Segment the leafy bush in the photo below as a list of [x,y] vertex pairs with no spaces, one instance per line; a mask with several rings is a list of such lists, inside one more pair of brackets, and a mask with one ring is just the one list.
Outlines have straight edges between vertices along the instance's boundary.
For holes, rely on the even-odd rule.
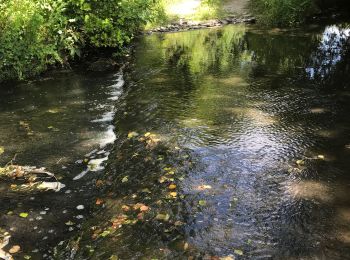
[[7,79],[22,79],[29,76],[33,76],[43,71],[50,65],[57,63],[63,64],[67,56],[73,56],[79,53],[79,44],[80,35],[75,32],[73,22],[67,19],[63,14],[65,10],[65,3],[61,0],[0,0],[0,80]]
[[275,25],[282,26],[289,26],[297,24],[304,22],[307,17],[316,12],[317,8],[314,0],[251,0],[251,6],[254,11],[256,15],[262,23]]
[[149,21],[156,12],[156,5],[154,0],[67,0],[69,6],[67,15],[77,19],[86,38],[88,43],[95,47],[120,47],[129,42],[137,31]]
[[153,19],[160,11],[157,1],[153,0],[0,0],[0,81],[6,79],[21,79],[39,74],[53,64],[66,64],[68,60],[80,55],[83,48],[87,45],[93,47],[111,47],[119,49],[130,42],[136,32],[148,21]]

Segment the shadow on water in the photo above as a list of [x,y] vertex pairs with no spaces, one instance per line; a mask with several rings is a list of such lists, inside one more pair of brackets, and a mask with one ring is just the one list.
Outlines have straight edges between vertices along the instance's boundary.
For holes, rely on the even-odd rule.
[[[2,167],[13,158],[13,164],[46,167],[48,171],[55,173],[56,177],[65,187],[57,192],[38,190],[30,187],[23,190],[25,184],[21,177],[6,179],[1,177],[0,194],[0,221],[1,237],[5,231],[11,234],[10,243],[3,249],[7,251],[14,245],[18,245],[22,248],[16,257],[30,256],[34,259],[49,258],[53,253],[53,247],[62,240],[69,238],[80,226],[89,213],[89,205],[95,192],[94,176],[104,167],[97,163],[108,155],[110,145],[115,139],[114,128],[112,124],[114,109],[114,99],[119,97],[123,81],[120,75],[99,78],[79,75],[71,72],[58,72],[44,79],[15,86],[2,86],[1,90],[0,115],[1,122],[0,129],[0,144],[5,150],[1,157]],[[86,168],[90,169],[90,176],[86,177],[84,182],[71,180],[86,170]],[[25,217],[20,217],[23,212]]]
[[347,195],[350,183],[348,159],[350,155],[349,86],[349,24],[339,24],[316,29],[284,30],[262,30],[255,27],[231,26],[215,29],[147,36],[142,38],[137,45],[133,65],[129,68],[123,93],[117,101],[114,119],[116,139],[105,170],[98,174],[82,176],[75,185],[93,186],[93,191],[83,189],[82,196],[87,196],[88,216],[77,233],[56,247],[54,255],[59,259],[312,259],[347,259],[350,255],[350,202]]

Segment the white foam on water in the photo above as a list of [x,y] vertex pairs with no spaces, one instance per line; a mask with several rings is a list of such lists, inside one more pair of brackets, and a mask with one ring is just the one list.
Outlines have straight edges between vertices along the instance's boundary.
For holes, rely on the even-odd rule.
[[[72,179],[74,180],[78,180],[82,178],[90,172],[97,172],[103,170],[105,166],[104,165],[107,160],[109,156],[109,152],[104,151],[105,157],[91,160],[89,162],[86,169]],[[122,87],[124,86],[125,82],[123,78],[123,74],[121,72],[116,74],[117,80],[116,78],[115,83],[108,87],[110,91],[107,93],[111,96],[105,102],[112,101],[117,101],[122,93]],[[101,149],[105,148],[106,146],[115,142],[116,136],[114,132],[115,128],[113,124],[108,124],[106,130],[97,138]],[[101,117],[91,121],[94,123],[112,123],[115,116],[115,105],[111,103],[110,107],[110,111],[105,112]],[[100,153],[95,149],[86,155],[86,157],[90,157],[95,154],[99,155]],[[105,107],[108,105],[98,105],[101,107]]]

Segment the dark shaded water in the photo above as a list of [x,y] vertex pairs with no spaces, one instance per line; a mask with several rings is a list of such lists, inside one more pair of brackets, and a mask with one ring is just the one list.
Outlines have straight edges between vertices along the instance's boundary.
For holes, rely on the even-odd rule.
[[[43,253],[61,259],[281,259],[346,259],[350,257],[350,152],[349,25],[341,25],[293,31],[267,30],[240,26],[143,37],[137,45],[134,60],[126,76],[126,86],[122,87],[122,80],[116,75],[106,79],[85,78],[75,75],[56,76],[54,80],[3,90],[5,98],[1,98],[1,142],[8,156],[18,153],[17,163],[45,166],[63,176],[61,181],[68,186],[56,194],[51,192],[37,195],[49,204],[56,202],[57,211],[44,223],[42,232],[53,229],[51,244],[22,241],[31,234],[11,232],[10,227],[18,221],[29,227],[30,219],[20,219],[17,211],[13,216],[5,215],[21,200],[2,187],[1,204],[1,226],[26,246],[23,253],[39,259]],[[106,169],[99,167],[92,173],[74,161],[88,157],[105,158],[109,156]],[[106,131],[113,142],[111,120],[114,116],[116,138],[114,145],[103,146],[95,137]],[[34,137],[14,132],[19,120],[27,120],[34,132]],[[33,214],[37,214],[40,203],[31,204]],[[61,115],[44,112],[49,109],[63,111]],[[61,213],[65,208],[72,212],[65,219]],[[61,131],[51,132],[46,128],[52,125]],[[77,205],[84,205],[83,213],[79,213]],[[65,224],[74,217],[74,226]],[[109,96],[108,107],[102,107]]]

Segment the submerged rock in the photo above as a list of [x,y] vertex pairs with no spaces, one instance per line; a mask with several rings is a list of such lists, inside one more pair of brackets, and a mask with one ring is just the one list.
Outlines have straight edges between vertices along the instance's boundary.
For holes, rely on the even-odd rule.
[[117,64],[114,60],[107,58],[99,58],[98,60],[90,64],[88,68],[88,71],[97,72],[107,72],[112,71],[116,68]]

